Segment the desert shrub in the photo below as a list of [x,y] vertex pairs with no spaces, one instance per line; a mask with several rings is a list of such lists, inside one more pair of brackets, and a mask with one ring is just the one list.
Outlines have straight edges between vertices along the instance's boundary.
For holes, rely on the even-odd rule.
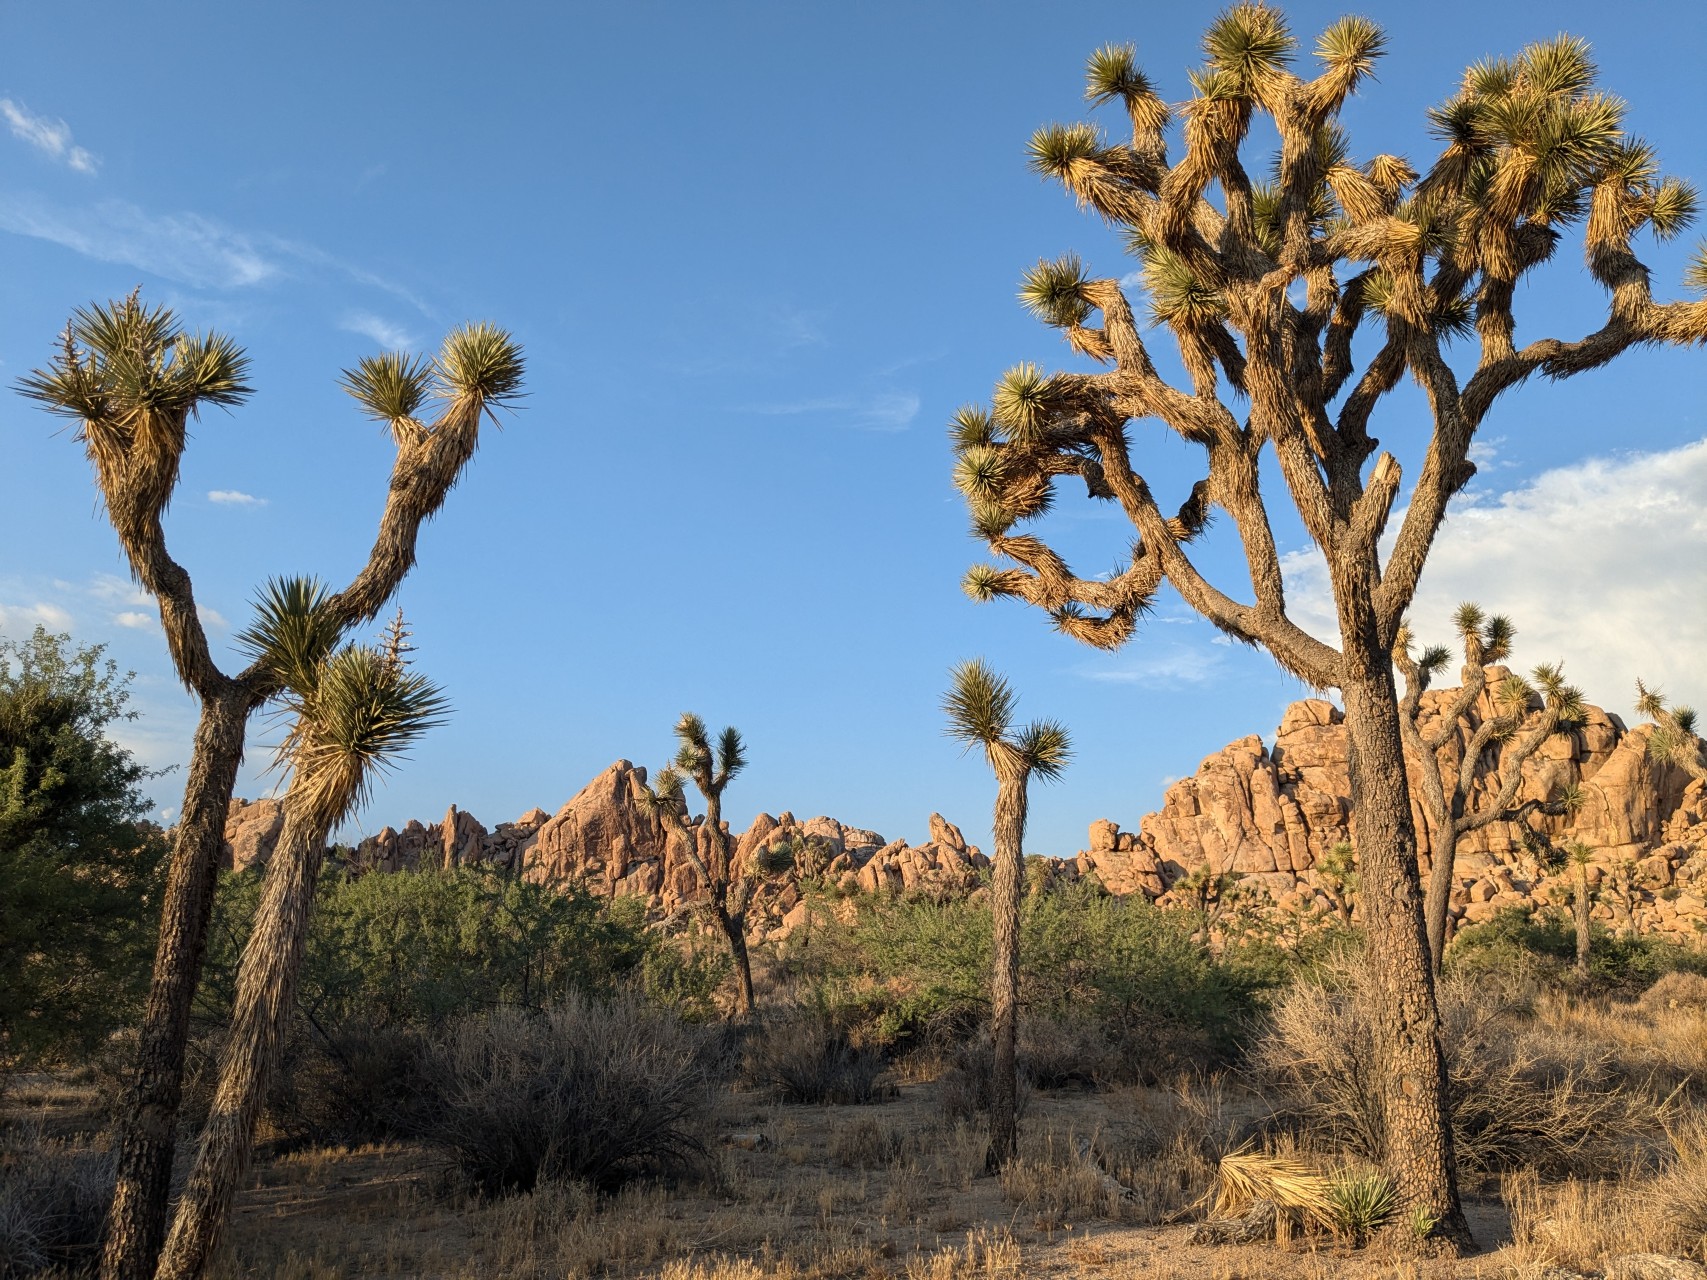
[[[1464,982],[1447,980],[1437,987],[1458,1161],[1470,1172],[1526,1165],[1561,1171],[1580,1166],[1602,1152],[1633,1101],[1620,1094],[1608,1068],[1609,1052],[1580,1042],[1559,1048],[1550,1041],[1524,1034],[1511,1010]],[[1384,1158],[1383,1068],[1373,1029],[1380,996],[1367,967],[1348,958],[1326,982],[1300,982],[1277,1002],[1268,1028],[1254,1048],[1252,1064],[1284,1097],[1283,1113],[1311,1137],[1375,1163]]]
[[[1574,923],[1561,913],[1513,905],[1497,912],[1490,920],[1460,930],[1447,949],[1443,966],[1448,973],[1470,980],[1495,980],[1509,985],[1515,977],[1542,984],[1575,982],[1576,935]],[[1613,935],[1598,921],[1592,923],[1587,977],[1596,988],[1642,989],[1671,972],[1707,974],[1707,954],[1654,935]]]
[[38,1129],[25,1125],[0,1137],[0,1280],[33,1275],[51,1268],[78,1268],[97,1256],[106,1207],[113,1193],[114,1173],[111,1156],[107,1153],[73,1149],[45,1141]]
[[833,1162],[845,1168],[874,1169],[885,1167],[895,1161],[902,1153],[905,1143],[904,1135],[900,1131],[864,1116],[832,1131],[828,1153]]
[[[1190,918],[1159,909],[1139,895],[1116,899],[1087,884],[1057,885],[1023,900],[1021,999],[1032,1018],[1097,1029],[1100,1060],[1125,1062],[1123,1079],[1150,1078],[1184,1062],[1202,1065],[1230,1056],[1257,1002],[1258,985],[1248,974],[1218,961],[1193,934]],[[806,975],[821,1001],[875,1042],[902,1048],[964,1040],[987,1016],[992,936],[988,908],[983,901],[876,898],[858,901],[849,919],[828,923],[815,937]]]
[[429,1105],[422,1135],[448,1149],[475,1187],[487,1195],[531,1189],[542,1182],[578,1180],[605,1191],[638,1177],[682,1174],[694,1168],[706,1153],[702,1125],[708,1113],[710,1077],[704,1057],[710,1033],[628,995],[604,1002],[574,993],[541,1014],[505,1008],[456,1020],[424,1061],[424,1089]]
[[718,1016],[716,997],[731,972],[732,963],[726,949],[708,944],[705,939],[694,935],[660,938],[648,934],[650,941],[638,970],[636,986],[650,1004],[671,1010],[690,1020],[705,1020]]
[[1707,1012],[1707,976],[1692,972],[1673,971],[1663,975],[1643,993],[1637,1006],[1647,1013],[1658,1013],[1664,1010],[1683,1009]]
[[[607,993],[640,968],[657,941],[645,931],[638,901],[623,898],[607,904],[575,886],[547,886],[509,878],[492,867],[463,868],[326,876],[318,892],[300,982],[302,1007],[325,1026],[354,1018],[378,1026],[434,1024],[477,1010],[513,1005],[539,1009],[573,991]],[[236,970],[259,896],[259,871],[252,870],[221,881],[197,1013],[214,1024],[224,1023],[234,994]]]
[[884,1067],[882,1051],[874,1046],[855,1043],[848,1031],[822,1015],[809,1014],[766,1026],[748,1045],[742,1070],[749,1084],[771,1091],[779,1101],[800,1104],[869,1104],[887,1096],[877,1081]]
[[[994,1052],[992,1040],[987,1031],[981,1030],[948,1046],[942,1055],[942,1064],[938,1079],[938,1102],[944,1119],[950,1122],[972,1122],[990,1111],[994,1070]],[[1024,1118],[1034,1091],[1030,1074],[1023,1060],[1020,1064],[1015,1113]]]

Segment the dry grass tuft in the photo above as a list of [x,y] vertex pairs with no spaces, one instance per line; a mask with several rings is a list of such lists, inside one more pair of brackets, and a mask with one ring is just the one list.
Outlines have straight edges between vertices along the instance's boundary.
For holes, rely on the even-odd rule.
[[1008,1280],[1021,1275],[1021,1252],[1017,1243],[1005,1232],[979,1231],[968,1233],[965,1245],[959,1248],[944,1248],[929,1256],[910,1260],[905,1273],[906,1280]]

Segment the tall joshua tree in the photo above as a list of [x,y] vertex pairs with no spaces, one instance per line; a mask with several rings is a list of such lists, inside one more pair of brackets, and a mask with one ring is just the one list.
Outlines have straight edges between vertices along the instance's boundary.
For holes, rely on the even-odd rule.
[[[116,1134],[117,1185],[106,1228],[102,1280],[149,1280],[164,1236],[190,1009],[201,970],[223,833],[250,715],[282,689],[270,668],[258,660],[233,676],[214,663],[189,574],[169,551],[162,520],[178,479],[188,423],[205,407],[236,407],[251,394],[246,354],[222,334],[186,335],[171,310],[144,305],[136,296],[76,311],[50,364],[20,380],[23,393],[77,424],[107,512],[135,579],[156,598],[167,643],[179,677],[201,708],[170,858],[151,986]],[[508,334],[489,325],[472,325],[449,334],[435,360],[391,354],[365,359],[342,382],[366,414],[387,425],[397,448],[386,503],[367,563],[343,590],[329,597],[325,608],[340,634],[377,616],[414,564],[419,527],[437,511],[474,452],[483,420],[521,394],[522,352]]]
[[317,879],[331,832],[365,801],[377,773],[443,717],[445,704],[437,689],[405,664],[405,633],[399,616],[382,646],[336,645],[340,632],[323,588],[306,580],[273,582],[260,603],[256,623],[239,641],[278,683],[293,723],[279,750],[278,764],[289,773],[283,832],[265,873],[255,924],[240,962],[231,1027],[223,1050],[216,1092],[187,1185],[179,1200],[157,1274],[158,1280],[194,1280],[204,1274],[252,1151],[255,1127],[277,1065],[292,1010]]
[[[721,815],[721,797],[728,783],[746,766],[745,748],[738,730],[726,726],[713,749],[703,719],[692,713],[683,713],[674,729],[680,745],[674,761],[660,772],[646,792],[646,803],[670,831],[679,836],[690,860],[707,886],[706,909],[727,941],[736,979],[736,1018],[749,1019],[755,1006],[746,934],[746,917],[757,882],[755,867],[736,869]],[[707,811],[698,829],[687,826],[684,781],[690,778],[704,799]]]
[[1707,745],[1696,733],[1696,712],[1690,707],[1667,703],[1662,692],[1648,689],[1639,679],[1637,709],[1654,724],[1655,729],[1648,741],[1648,753],[1651,758],[1676,765],[1696,780],[1707,779]]
[[[1539,665],[1532,671],[1535,687],[1518,675],[1508,674],[1492,694],[1495,714],[1480,721],[1468,737],[1456,772],[1448,776],[1438,753],[1459,732],[1466,717],[1487,688],[1487,667],[1508,658],[1515,630],[1504,616],[1486,617],[1478,605],[1466,601],[1453,616],[1465,655],[1459,691],[1441,708],[1430,732],[1422,729],[1421,699],[1431,680],[1451,659],[1447,648],[1432,645],[1419,656],[1412,655],[1409,628],[1401,627],[1393,657],[1407,687],[1400,706],[1400,728],[1418,766],[1418,781],[1431,836],[1432,865],[1423,908],[1432,965],[1438,973],[1443,955],[1458,840],[1500,819],[1512,817],[1523,768],[1549,737],[1578,723],[1584,710],[1580,691],[1566,683],[1558,665]],[[1469,803],[1484,757],[1491,747],[1505,747],[1496,758],[1497,772],[1488,784],[1491,792],[1479,806]],[[1537,686],[1544,700],[1540,714],[1520,738]]]
[[[991,411],[971,407],[957,415],[957,480],[971,507],[974,530],[1003,564],[974,567],[964,585],[975,598],[1017,597],[1046,611],[1058,630],[1103,649],[1123,645],[1164,581],[1229,637],[1265,648],[1291,674],[1343,695],[1365,919],[1383,1010],[1379,1030],[1389,1166],[1404,1203],[1435,1219],[1438,1237],[1467,1242],[1456,1179],[1391,652],[1446,506],[1474,473],[1467,452],[1497,398],[1538,373],[1558,379],[1600,367],[1634,345],[1707,340],[1707,301],[1658,304],[1631,241],[1643,227],[1671,237],[1691,220],[1696,198],[1688,184],[1662,176],[1654,150],[1621,129],[1622,103],[1598,90],[1587,45],[1565,36],[1474,67],[1429,120],[1444,147],[1425,173],[1391,153],[1354,163],[1337,115],[1384,51],[1381,29],[1363,17],[1337,20],[1316,42],[1320,71],[1305,79],[1289,67],[1297,43],[1277,9],[1243,3],[1222,12],[1204,36],[1207,64],[1192,74],[1178,158],[1169,158],[1170,109],[1138,67],[1132,47],[1105,47],[1090,57],[1087,98],[1124,107],[1130,141],[1111,142],[1092,124],[1049,125],[1031,139],[1031,163],[1124,233],[1152,319],[1175,339],[1190,387],[1162,379],[1118,276],[1092,277],[1074,255],[1040,263],[1025,276],[1021,298],[1104,372],[1054,372],[1021,363],[997,383]],[[1514,344],[1516,289],[1584,219],[1588,272],[1610,295],[1605,323],[1583,338]],[[1073,477],[1126,514],[1136,535],[1113,574],[1080,577],[1041,537],[1015,530],[1051,507],[1057,478]],[[1323,643],[1289,617],[1262,462],[1265,454],[1328,571],[1338,644]],[[1408,373],[1423,386],[1429,408],[1420,471],[1402,504],[1400,463],[1369,432],[1376,411]],[[1131,425],[1148,420],[1202,453],[1201,476],[1175,508],[1144,479]],[[1232,519],[1250,588],[1210,582],[1193,558],[1192,547],[1217,508]],[[1268,116],[1281,144],[1254,178],[1246,159],[1256,115]],[[1460,337],[1473,343],[1471,356],[1449,364],[1445,344]],[[1707,290],[1707,252],[1690,267],[1689,284]],[[1393,512],[1403,512],[1385,558],[1380,547]]]
[[1017,1067],[1016,1054],[1020,956],[1020,913],[1024,874],[1023,843],[1028,811],[1028,785],[1032,775],[1045,780],[1057,778],[1071,757],[1067,731],[1054,721],[1035,721],[1016,732],[1012,723],[1016,697],[1006,680],[976,658],[956,666],[951,673],[951,686],[943,700],[950,735],[970,748],[982,747],[999,786],[994,812],[994,861],[991,900],[993,943],[991,1020],[994,1054],[987,1166],[994,1171],[1014,1156],[1017,1148]]

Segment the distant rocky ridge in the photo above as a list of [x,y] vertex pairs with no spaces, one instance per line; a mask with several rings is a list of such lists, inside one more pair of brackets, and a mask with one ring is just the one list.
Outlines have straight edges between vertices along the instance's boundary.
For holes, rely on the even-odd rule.
[[[1051,868],[1055,879],[1094,877],[1111,892],[1169,900],[1179,880],[1207,867],[1212,876],[1236,875],[1241,894],[1288,914],[1324,915],[1333,908],[1317,862],[1339,841],[1356,841],[1349,819],[1346,741],[1339,710],[1313,698],[1288,707],[1271,748],[1254,735],[1227,745],[1166,791],[1162,810],[1143,816],[1135,833],[1104,819],[1090,824],[1089,848]],[[1632,728],[1592,705],[1577,728],[1552,738],[1525,764],[1519,799],[1546,800],[1565,784],[1579,784],[1587,802],[1573,818],[1531,815],[1528,822],[1556,842],[1579,838],[1598,851],[1590,880],[1600,888],[1597,914],[1616,926],[1689,938],[1707,929],[1707,791],[1678,768],[1648,758],[1649,725]],[[353,869],[378,871],[488,863],[538,882],[578,881],[599,895],[643,895],[656,916],[677,915],[704,889],[687,851],[641,803],[645,770],[618,759],[552,816],[538,808],[491,830],[453,805],[439,823],[388,827],[362,841],[348,857]],[[788,812],[761,815],[735,839],[737,867],[759,866],[762,880],[748,919],[753,942],[779,939],[805,919],[800,880],[805,875],[853,892],[918,892],[942,896],[973,892],[989,859],[938,813],[929,817],[929,840],[915,847],[823,816],[801,821]],[[1484,920],[1502,906],[1560,900],[1567,873],[1542,867],[1515,821],[1498,821],[1460,840],[1454,920]],[[227,863],[241,868],[267,859],[283,825],[279,801],[233,802],[227,826]],[[1493,712],[1485,696],[1440,754],[1454,771],[1477,722]],[[1472,807],[1494,785],[1496,753],[1478,773]],[[1424,694],[1424,715],[1437,714],[1453,690]],[[1427,869],[1426,825],[1419,805],[1416,814]],[[1487,688],[1497,689],[1504,672],[1492,667]]]

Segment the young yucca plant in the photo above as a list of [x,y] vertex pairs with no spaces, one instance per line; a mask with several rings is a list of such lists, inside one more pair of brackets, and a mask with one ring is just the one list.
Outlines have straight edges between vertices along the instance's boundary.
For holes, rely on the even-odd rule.
[[[1328,1181],[1327,1192],[1336,1231],[1356,1245],[1363,1245],[1393,1216],[1398,1206],[1397,1191],[1391,1179],[1375,1169],[1347,1169],[1341,1171]],[[1432,1222],[1420,1233],[1425,1236],[1433,1226]]]

